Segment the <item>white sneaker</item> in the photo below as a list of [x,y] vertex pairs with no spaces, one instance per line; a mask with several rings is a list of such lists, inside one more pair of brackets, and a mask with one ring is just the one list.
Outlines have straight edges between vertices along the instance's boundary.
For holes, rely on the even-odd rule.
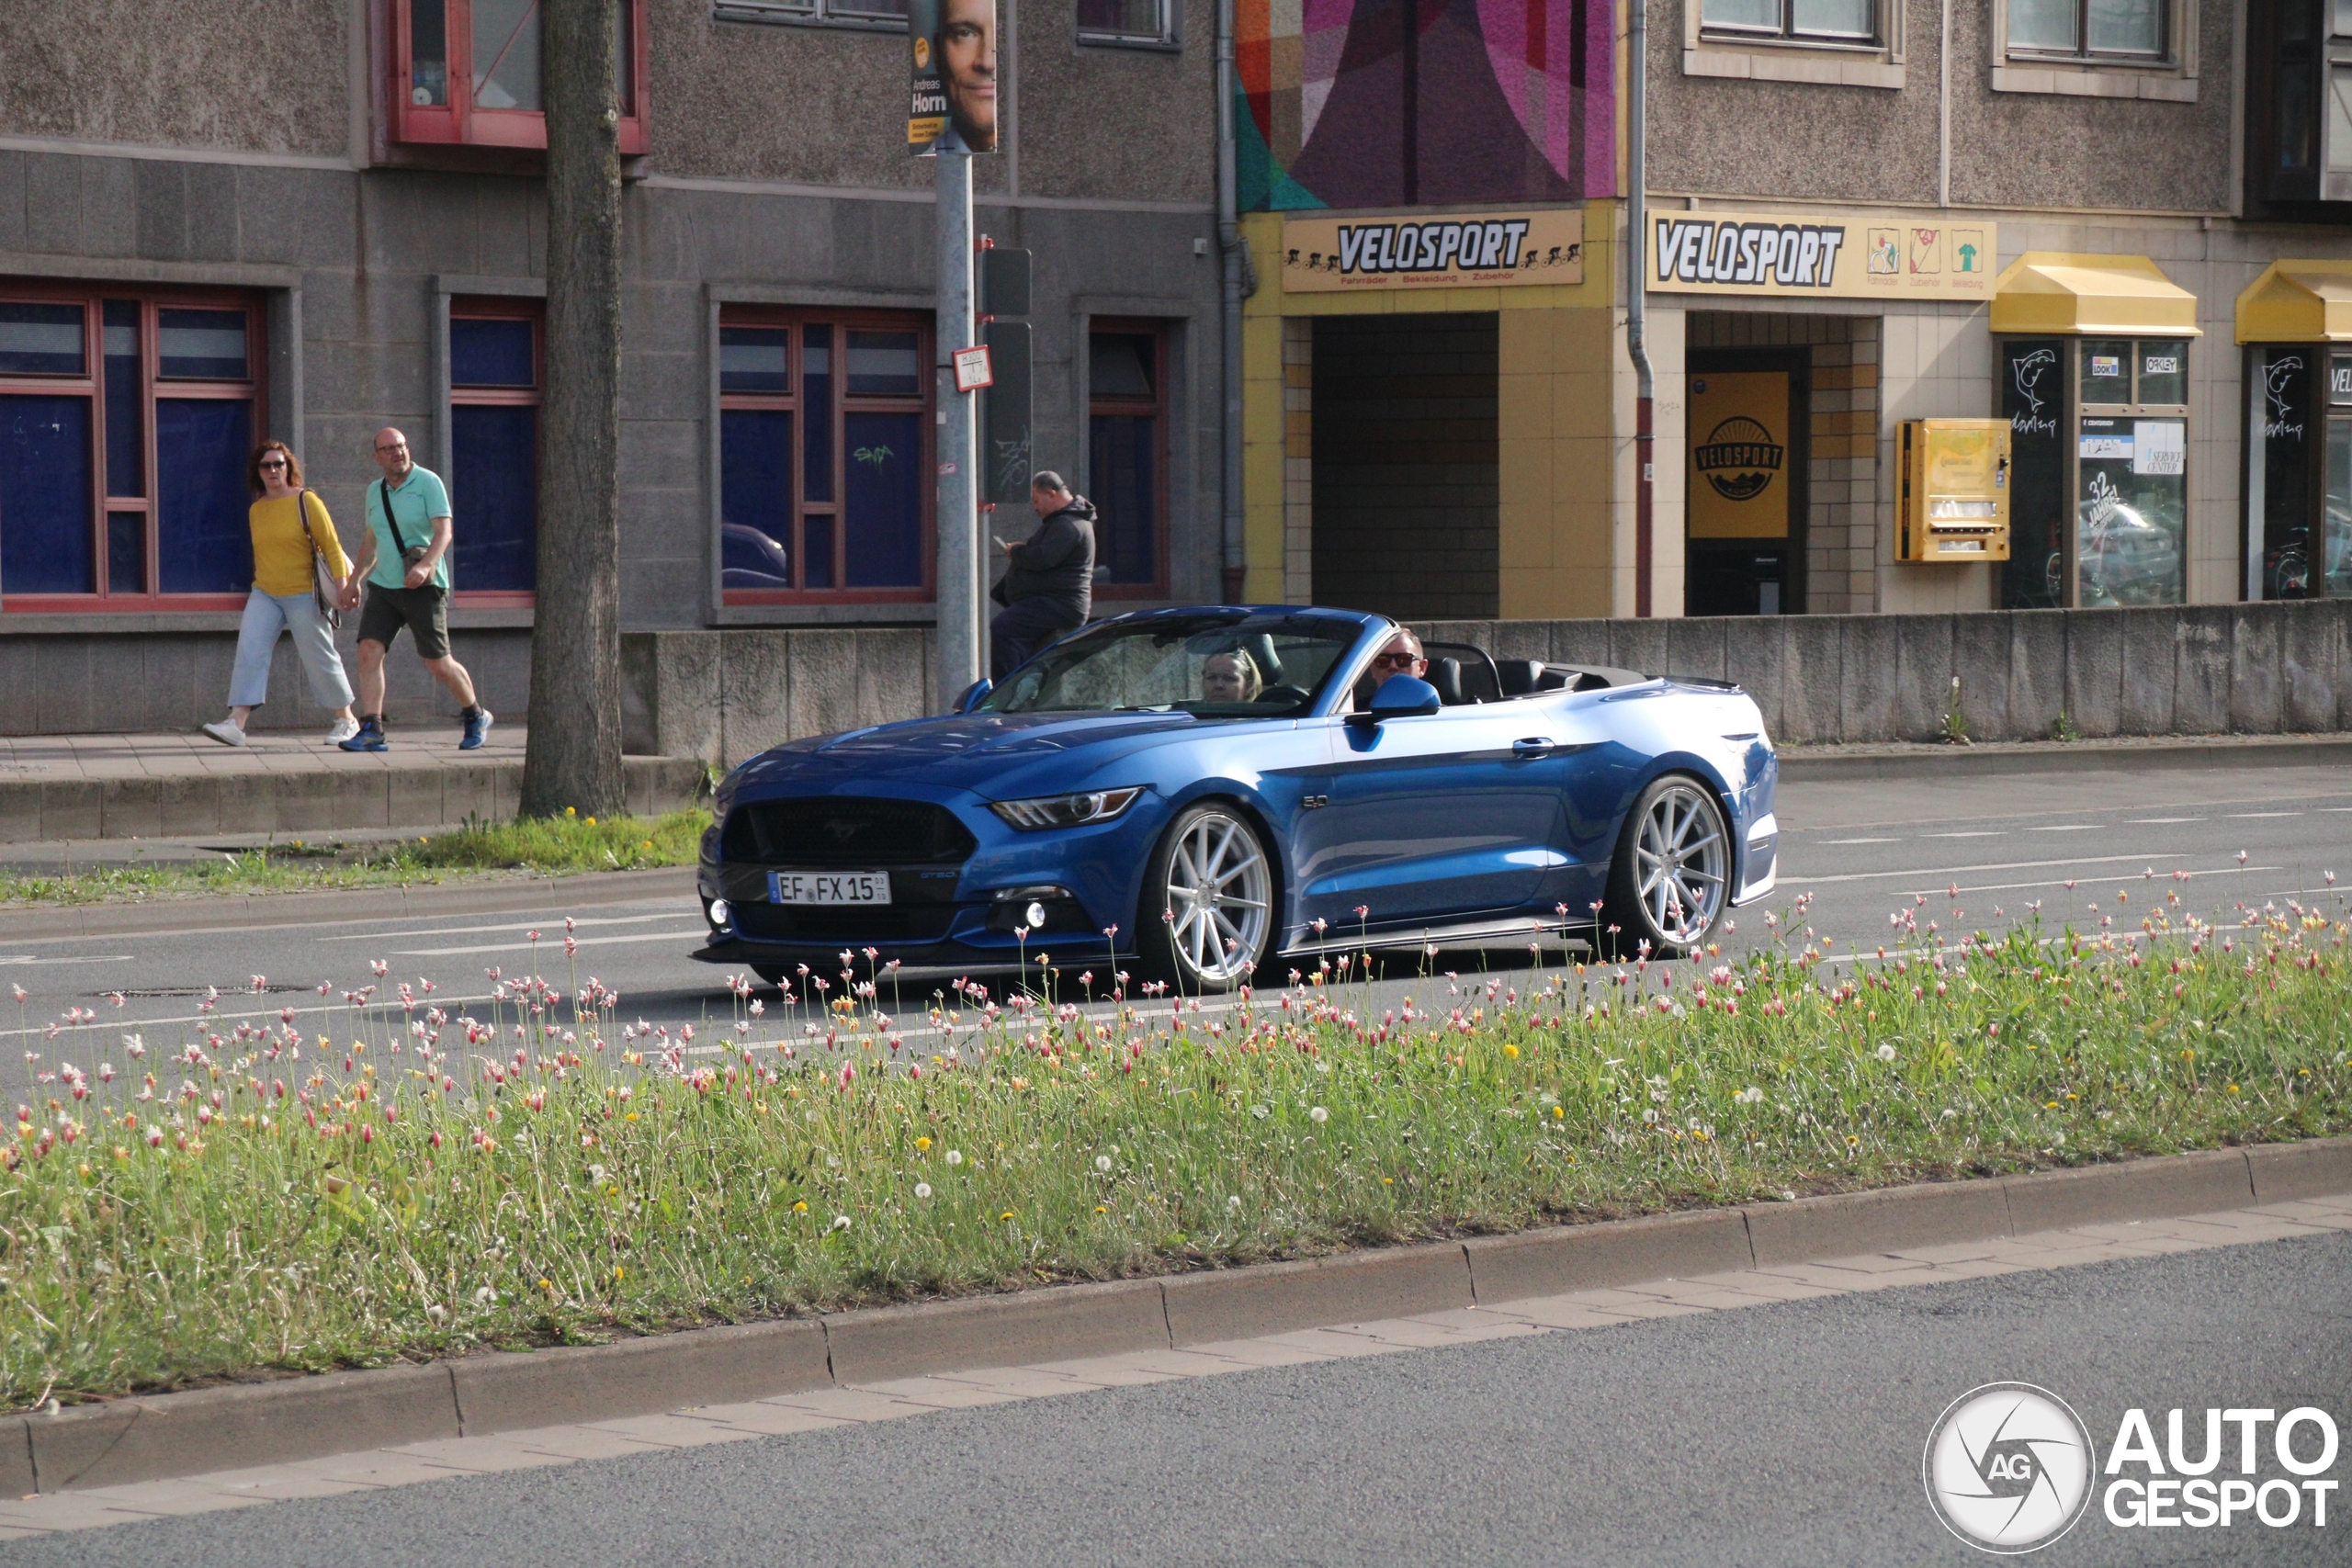
[[244,747],[247,739],[245,732],[230,719],[204,724],[201,728],[202,732],[222,744],[232,747]]
[[359,726],[356,716],[345,716],[335,721],[324,738],[324,744],[336,745],[354,737],[358,733]]

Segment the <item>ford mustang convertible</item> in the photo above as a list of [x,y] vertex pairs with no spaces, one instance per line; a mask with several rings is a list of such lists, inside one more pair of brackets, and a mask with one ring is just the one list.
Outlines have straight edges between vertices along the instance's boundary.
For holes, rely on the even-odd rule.
[[1044,649],[996,687],[975,686],[954,714],[787,742],[741,765],[720,785],[698,873],[710,941],[694,956],[779,979],[800,963],[832,970],[845,948],[916,967],[976,973],[1033,961],[1042,949],[1076,963],[1132,962],[1191,992],[1231,989],[1275,959],[1398,946],[1512,947],[1564,933],[1611,953],[1680,954],[1704,945],[1730,907],[1763,897],[1774,885],[1776,758],[1752,699],[1726,682],[1491,657],[1473,647],[1430,643],[1427,678],[1376,674],[1374,658],[1397,628],[1381,615],[1301,607],[1220,607],[1140,612],[1089,626]]

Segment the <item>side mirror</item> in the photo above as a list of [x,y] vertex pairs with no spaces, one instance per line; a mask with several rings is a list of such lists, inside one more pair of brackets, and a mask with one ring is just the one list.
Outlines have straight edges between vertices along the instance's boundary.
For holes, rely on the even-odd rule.
[[952,712],[956,715],[967,714],[975,710],[992,692],[992,682],[984,677],[966,689],[954,705]]
[[1438,714],[1442,705],[1435,686],[1412,675],[1399,673],[1389,676],[1374,692],[1368,711],[1348,714],[1344,722],[1354,728],[1372,728],[1387,719]]

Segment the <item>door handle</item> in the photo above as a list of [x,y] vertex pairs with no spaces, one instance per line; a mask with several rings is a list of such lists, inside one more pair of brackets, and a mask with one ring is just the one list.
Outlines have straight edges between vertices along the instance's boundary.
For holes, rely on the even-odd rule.
[[1514,741],[1510,749],[1515,759],[1538,759],[1549,755],[1555,749],[1555,743],[1548,738],[1525,738]]

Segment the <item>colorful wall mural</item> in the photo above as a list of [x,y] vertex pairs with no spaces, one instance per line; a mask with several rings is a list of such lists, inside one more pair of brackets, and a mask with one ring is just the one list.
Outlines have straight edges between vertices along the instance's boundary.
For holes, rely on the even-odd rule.
[[1238,114],[1240,206],[1246,210],[1374,208],[1578,199],[1616,194],[1611,0],[1237,0],[1238,62],[1247,114]]

